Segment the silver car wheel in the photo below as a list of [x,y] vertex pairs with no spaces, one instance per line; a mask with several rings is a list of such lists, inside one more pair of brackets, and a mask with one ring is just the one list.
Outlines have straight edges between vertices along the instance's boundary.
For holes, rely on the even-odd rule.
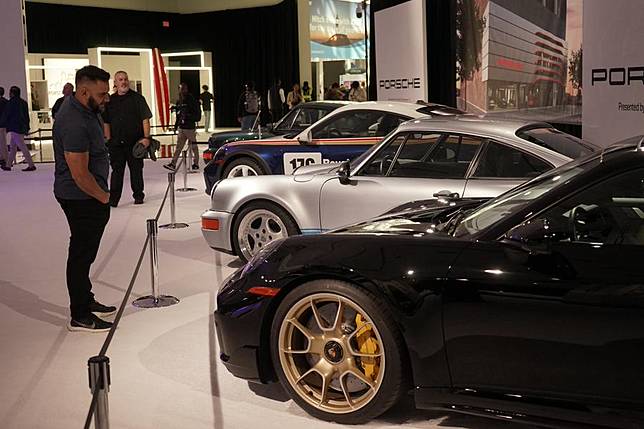
[[264,209],[256,209],[247,213],[241,221],[237,233],[237,237],[240,249],[246,259],[249,260],[263,247],[269,243],[277,239],[284,238],[289,236],[286,226],[281,218],[271,211]]
[[249,176],[259,176],[258,172],[252,167],[248,165],[241,164],[232,168],[226,178],[244,177]]

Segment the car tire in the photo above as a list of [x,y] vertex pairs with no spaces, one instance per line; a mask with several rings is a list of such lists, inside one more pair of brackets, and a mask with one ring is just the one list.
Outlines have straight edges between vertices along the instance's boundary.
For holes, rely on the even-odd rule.
[[236,255],[245,262],[252,258],[258,251],[272,241],[278,239],[300,234],[300,230],[290,214],[278,205],[265,201],[250,203],[241,210],[234,220],[231,241]]
[[[345,424],[359,424],[364,423],[383,413],[396,404],[408,389],[408,362],[401,334],[388,307],[382,299],[367,291],[345,282],[334,280],[315,280],[297,287],[285,297],[279,306],[272,322],[270,344],[272,361],[279,381],[292,399],[309,414],[320,419]],[[342,302],[342,323],[338,322],[337,304]],[[362,315],[359,323],[357,314]]]
[[243,157],[234,160],[227,164],[223,171],[222,178],[224,179],[238,177],[253,176],[264,175],[268,174],[260,164],[255,160],[249,157]]

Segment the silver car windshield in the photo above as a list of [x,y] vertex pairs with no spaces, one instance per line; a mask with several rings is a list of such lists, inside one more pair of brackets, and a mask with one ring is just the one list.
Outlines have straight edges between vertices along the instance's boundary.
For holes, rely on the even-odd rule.
[[583,164],[577,164],[566,169],[557,169],[544,175],[526,186],[520,186],[492,200],[470,213],[459,223],[454,232],[454,237],[459,237],[476,234],[491,225],[517,212],[539,197],[555,189],[580,173],[597,164],[597,160]]

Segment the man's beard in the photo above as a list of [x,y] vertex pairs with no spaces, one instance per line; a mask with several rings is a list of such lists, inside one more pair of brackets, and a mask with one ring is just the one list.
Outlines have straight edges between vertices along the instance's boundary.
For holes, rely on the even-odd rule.
[[96,114],[101,113],[103,109],[103,105],[100,104],[95,101],[93,97],[90,96],[88,102],[88,106],[92,112]]

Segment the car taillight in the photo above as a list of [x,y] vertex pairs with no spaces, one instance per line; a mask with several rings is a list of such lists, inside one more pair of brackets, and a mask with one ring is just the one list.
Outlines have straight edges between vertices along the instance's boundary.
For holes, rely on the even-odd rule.
[[213,158],[213,153],[209,152],[205,152],[204,151],[203,156],[204,161],[211,161]]
[[218,231],[219,229],[219,220],[217,219],[202,218],[202,229],[207,230]]

